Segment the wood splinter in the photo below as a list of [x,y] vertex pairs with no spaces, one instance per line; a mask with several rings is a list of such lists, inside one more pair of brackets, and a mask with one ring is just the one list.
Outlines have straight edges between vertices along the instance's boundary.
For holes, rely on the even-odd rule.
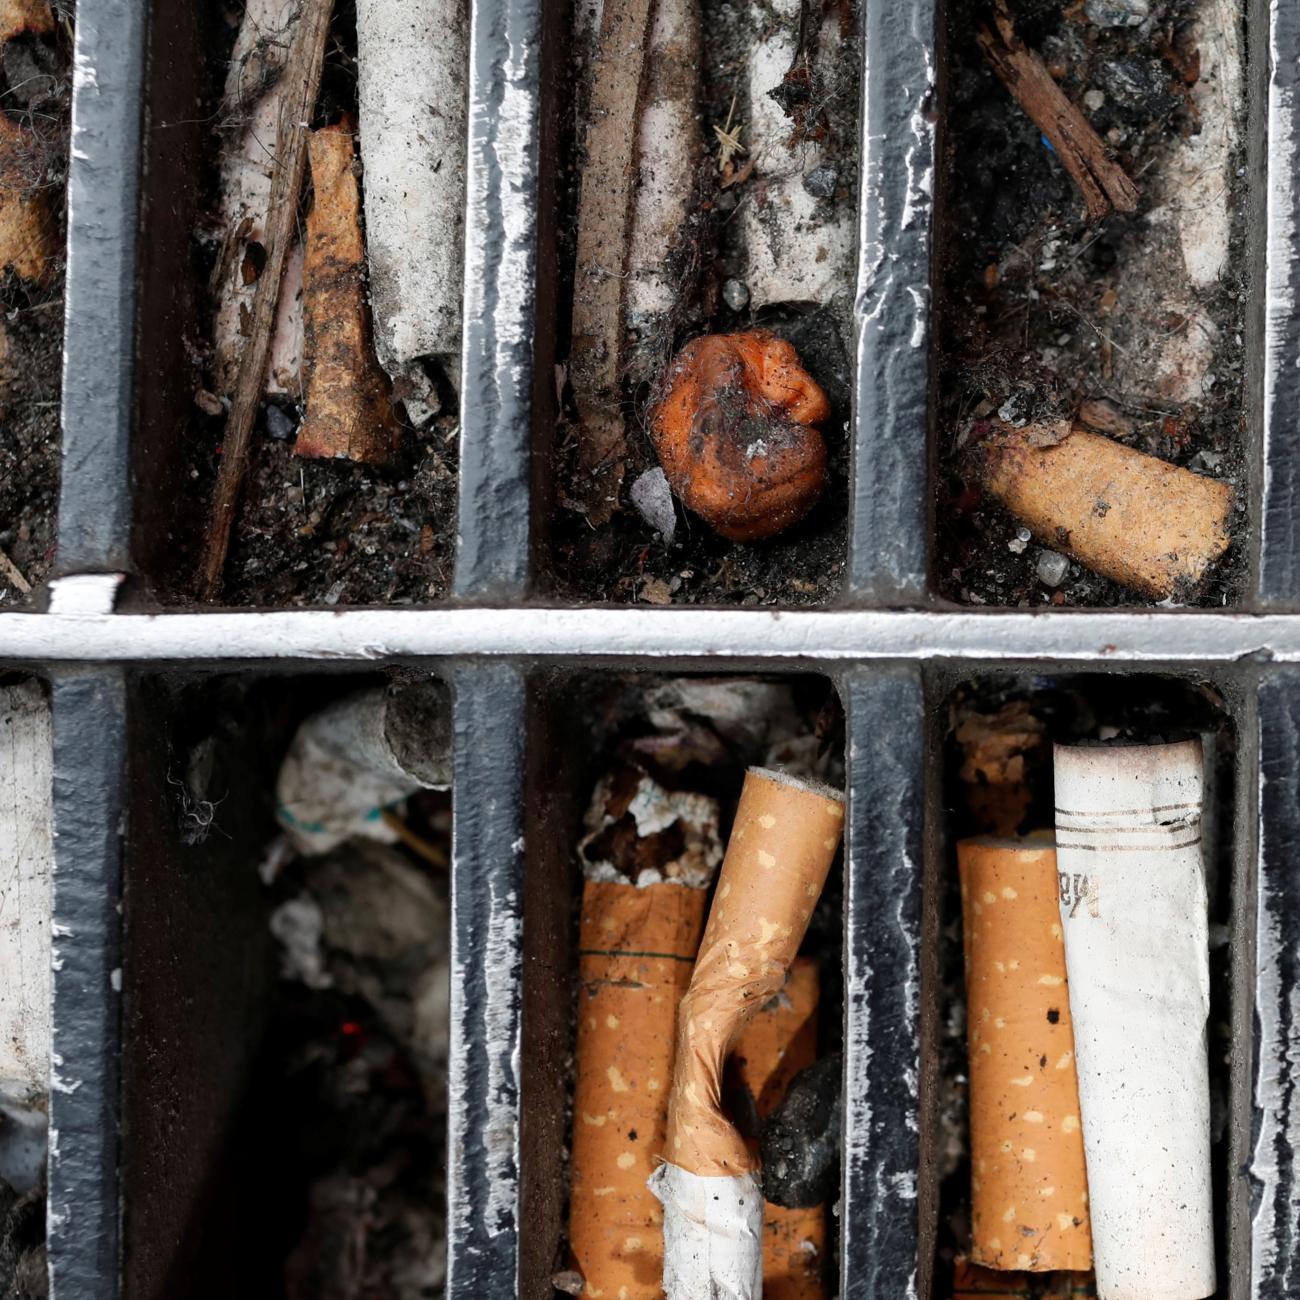
[[977,37],[980,48],[1000,80],[1047,139],[1085,199],[1088,221],[1094,222],[1106,217],[1113,208],[1128,213],[1136,209],[1139,190],[1111,156],[1089,122],[1058,86],[1039,57],[1017,35],[1009,10],[1000,2],[993,8],[996,33],[983,25]]
[[354,148],[352,132],[342,124],[313,132],[308,145],[315,199],[307,220],[303,276],[306,413],[293,449],[298,456],[384,462],[394,451],[401,432],[389,399],[387,381],[373,356],[369,310],[366,304],[365,251],[360,224],[360,193],[353,170]]

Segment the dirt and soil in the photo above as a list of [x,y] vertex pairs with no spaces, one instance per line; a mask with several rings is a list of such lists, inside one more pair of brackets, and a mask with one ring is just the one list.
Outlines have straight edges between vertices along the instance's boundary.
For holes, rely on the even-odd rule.
[[[48,263],[44,280],[37,285],[6,272],[0,279],[0,517],[0,549],[31,589],[39,588],[53,565],[56,540],[56,518],[60,473],[60,409],[62,362],[64,258],[64,192],[66,187],[71,86],[71,3],[55,5],[56,31],[52,36],[24,35],[6,43],[0,63],[0,110],[32,133],[33,151],[24,169],[31,191],[45,191],[53,230],[50,241],[60,254]],[[10,572],[0,572],[0,606],[26,605],[30,598]]]
[[[759,543],[729,543],[676,503],[677,531],[671,544],[629,504],[628,491],[642,473],[658,464],[647,430],[648,409],[657,394],[651,384],[624,393],[628,451],[619,510],[607,526],[593,527],[565,484],[572,483],[577,464],[571,406],[557,436],[552,472],[556,483],[552,546],[556,593],[569,599],[660,604],[811,605],[837,599],[844,581],[849,460],[850,379],[850,283],[835,302],[751,310],[733,284],[741,274],[738,222],[731,220],[741,203],[763,203],[762,178],[747,174],[741,156],[733,173],[720,172],[715,127],[724,128],[734,113],[733,101],[744,94],[745,69],[771,15],[756,18],[752,6],[728,0],[702,0],[703,58],[700,111],[708,151],[700,166],[696,211],[683,246],[669,254],[698,275],[698,295],[679,315],[676,333],[658,349],[665,361],[694,334],[767,328],[794,344],[806,369],[828,394],[833,415],[821,428],[828,447],[829,487],[806,519],[781,537]],[[810,85],[806,76],[781,88],[788,99],[792,133],[800,126],[815,134],[825,154],[826,203],[855,207],[857,187],[858,58],[855,46],[856,9],[847,2],[827,8],[842,15],[845,38],[835,60],[816,60]],[[582,166],[580,145],[585,107],[579,93],[564,124],[570,156],[562,198],[560,266],[571,283],[574,252],[573,231]],[[589,54],[578,41],[574,54],[573,82],[581,87]],[[560,335],[568,337],[566,316],[558,324]]]
[[1236,599],[1246,559],[1242,328],[1245,290],[1241,157],[1223,149],[1224,182],[1204,205],[1225,209],[1229,232],[1227,266],[1212,284],[1196,284],[1179,252],[1178,234],[1186,224],[1176,195],[1164,192],[1166,174],[1203,133],[1235,132],[1237,155],[1244,135],[1244,102],[1232,104],[1239,121],[1225,125],[1220,105],[1234,94],[1233,64],[1199,45],[1213,32],[1217,55],[1236,11],[1194,0],[1025,1],[1013,7],[1017,28],[1139,189],[1138,212],[1086,224],[1082,198],[1035,124],[1020,110],[980,53],[975,34],[990,12],[982,0],[955,0],[949,11],[939,265],[937,579],[941,594],[964,603],[1009,606],[1134,604],[1139,597],[1073,563],[1053,586],[1039,572],[1055,578],[1063,561],[1047,553],[1007,512],[981,492],[961,454],[982,418],[996,413],[1015,423],[1078,411],[1087,402],[1091,426],[1147,453],[1233,484],[1238,500],[1235,545],[1198,592],[1197,604],[1220,605]]

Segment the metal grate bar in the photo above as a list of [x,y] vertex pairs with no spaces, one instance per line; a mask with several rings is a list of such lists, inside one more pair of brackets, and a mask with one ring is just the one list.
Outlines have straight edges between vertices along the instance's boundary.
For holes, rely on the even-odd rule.
[[936,152],[931,100],[935,82],[936,0],[901,0],[897,3],[864,5],[864,56],[858,282],[855,309],[857,329],[849,599],[875,604],[915,604],[926,597],[930,489],[927,457],[931,299],[931,233]]
[[889,1300],[925,1294],[927,1225],[923,1165],[921,1098],[923,899],[927,713],[919,669],[911,668],[850,674],[841,684],[848,728],[848,810],[845,870],[844,970],[845,986],[843,1152],[840,1255],[841,1295],[845,1300]]
[[448,1085],[448,1300],[505,1300],[518,1294],[522,993],[525,731],[525,682],[521,673],[503,664],[460,669],[453,678],[455,734],[451,925],[451,1049]]
[[118,1293],[120,1271],[118,1170],[121,989],[121,920],[122,828],[125,815],[126,689],[122,673],[104,668],[55,677],[53,692],[55,826],[57,839],[53,912],[53,1018],[47,1220],[51,1300],[112,1300]]
[[131,517],[129,473],[136,322],[136,284],[143,87],[148,0],[78,0],[76,19],[68,208],[68,243],[62,408],[63,447],[59,518],[58,567],[61,572],[126,571]]
[[8,614],[0,618],[0,657],[41,662],[321,661],[362,663],[405,658],[471,656],[588,661],[692,662],[703,665],[822,664],[893,660],[987,663],[1050,662],[1112,667],[1184,667],[1300,661],[1300,615],[1258,616],[1205,613],[849,611],[785,612],[739,610],[612,608],[583,609],[477,608],[139,615],[89,614]]
[[1296,795],[1296,775],[1300,762],[1300,678],[1293,672],[1271,674],[1261,685],[1259,696],[1260,771],[1258,894],[1256,926],[1257,965],[1254,972],[1256,1040],[1254,1056],[1252,1136],[1248,1167],[1252,1188],[1252,1300],[1280,1300],[1300,1294],[1300,1164],[1296,1150],[1300,1121],[1300,936],[1300,876],[1296,862],[1300,831],[1300,810]]
[[534,358],[540,157],[542,28],[542,0],[473,0],[470,51],[469,128],[458,535],[453,591],[457,596],[500,599],[524,595],[530,576],[530,448]]
[[1260,521],[1259,598],[1264,605],[1294,607],[1300,604],[1300,448],[1296,444],[1300,423],[1300,370],[1295,363],[1300,351],[1300,149],[1300,8],[1286,0],[1272,0],[1265,14],[1263,3],[1254,4],[1252,16],[1268,43],[1260,52],[1268,81],[1259,123],[1253,129],[1254,144],[1266,150],[1263,206],[1263,476],[1263,498]]

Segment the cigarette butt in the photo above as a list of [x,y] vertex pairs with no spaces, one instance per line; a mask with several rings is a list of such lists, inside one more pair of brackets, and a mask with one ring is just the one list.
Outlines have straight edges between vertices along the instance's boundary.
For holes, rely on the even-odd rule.
[[650,1181],[664,1205],[664,1288],[669,1300],[687,1300],[714,1293],[748,1300],[762,1292],[762,1202],[757,1177],[757,1160],[721,1108],[721,1073],[729,1049],[742,1029],[783,985],[833,861],[843,831],[844,805],[837,792],[772,771],[748,770],[702,944],[680,1011],[664,1163]]
[[1210,1150],[1210,1106],[1206,1030],[1209,1006],[1207,897],[1201,851],[1202,751],[1198,739],[1174,744],[1056,747],[1054,760],[1059,904],[1069,975],[1098,1292],[1104,1300],[1148,1300],[1155,1295],[1194,1300],[1216,1293]]
[[1097,1296],[1091,1274],[1086,1272],[1061,1272],[1047,1279],[1037,1275],[984,1268],[971,1263],[967,1257],[958,1257],[954,1262],[953,1300],[984,1300],[992,1296],[1022,1300],[1077,1300]]
[[55,229],[43,181],[44,165],[38,161],[39,147],[34,134],[0,112],[0,271],[11,270],[22,279],[37,283],[42,282],[58,252],[54,237]]
[[979,448],[976,471],[983,485],[1044,543],[1071,556],[1094,571],[1154,599],[1192,596],[1212,562],[1224,554],[1231,542],[1228,525],[1233,496],[1231,487],[1063,422],[1059,425],[1031,424],[1018,429],[999,424]]
[[656,1300],[660,1296],[663,1252],[662,1210],[646,1182],[663,1150],[678,1005],[687,985],[703,927],[707,891],[670,882],[645,886],[586,880],[580,924],[580,980],[572,1153],[570,1236],[575,1265],[586,1281],[586,1295],[624,1296],[626,1300]]
[[47,0],[0,0],[0,45],[17,36],[25,34],[46,35],[53,33],[55,29],[54,17]]
[[[818,966],[813,959],[795,958],[783,987],[742,1030],[732,1050],[732,1059],[741,1080],[753,1098],[757,1117],[764,1120],[776,1108],[796,1074],[815,1061],[817,1052],[816,1012],[819,1000]],[[826,1248],[825,1206],[787,1208],[768,1202],[764,1206],[763,1235],[763,1294],[766,1300],[819,1300],[825,1293],[822,1277]],[[750,1151],[757,1155],[757,1141],[750,1141]]]
[[985,1267],[1032,1272],[1087,1269],[1091,1263],[1088,1190],[1061,922],[1058,914],[1056,854],[1051,846],[1012,840],[974,839],[958,842],[966,965],[970,1086],[971,1210],[971,1262]]
[[354,144],[351,132],[341,124],[311,133],[308,148],[315,199],[307,220],[303,275],[304,365],[306,372],[306,413],[294,447],[296,456],[375,462],[385,460],[394,452],[401,432],[389,401],[387,380],[374,359],[366,296],[365,257],[359,217],[359,191],[353,170]]

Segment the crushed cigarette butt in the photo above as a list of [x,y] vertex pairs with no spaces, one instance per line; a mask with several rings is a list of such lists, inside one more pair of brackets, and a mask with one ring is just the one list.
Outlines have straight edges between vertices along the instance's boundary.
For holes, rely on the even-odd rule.
[[762,1290],[762,1204],[754,1154],[722,1109],[722,1072],[728,1048],[747,1023],[783,985],[836,852],[843,828],[844,804],[834,791],[772,771],[748,770],[705,934],[679,1014],[678,1038],[666,1136],[665,1161],[654,1173],[650,1185],[664,1205],[664,1288],[669,1300],[690,1300],[713,1292],[749,1300]]
[[765,330],[697,338],[680,350],[665,378],[665,395],[652,412],[651,436],[669,482],[684,504],[729,540],[756,540],[777,535],[805,516],[819,498],[826,484],[827,449],[816,426],[831,413],[825,394],[802,366],[793,346]]
[[296,456],[349,459],[362,462],[383,462],[392,455],[401,436],[389,397],[387,380],[373,358],[366,292],[365,252],[360,225],[360,196],[353,168],[354,148],[352,133],[341,125],[313,132],[308,145],[315,199],[307,220],[303,274],[306,411],[294,448]]
[[1067,554],[1096,572],[1154,599],[1190,599],[1214,562],[1230,548],[1231,485],[1186,470],[1065,422],[1054,424],[1031,423],[1018,430],[997,422],[972,451],[978,480],[1046,545]]

